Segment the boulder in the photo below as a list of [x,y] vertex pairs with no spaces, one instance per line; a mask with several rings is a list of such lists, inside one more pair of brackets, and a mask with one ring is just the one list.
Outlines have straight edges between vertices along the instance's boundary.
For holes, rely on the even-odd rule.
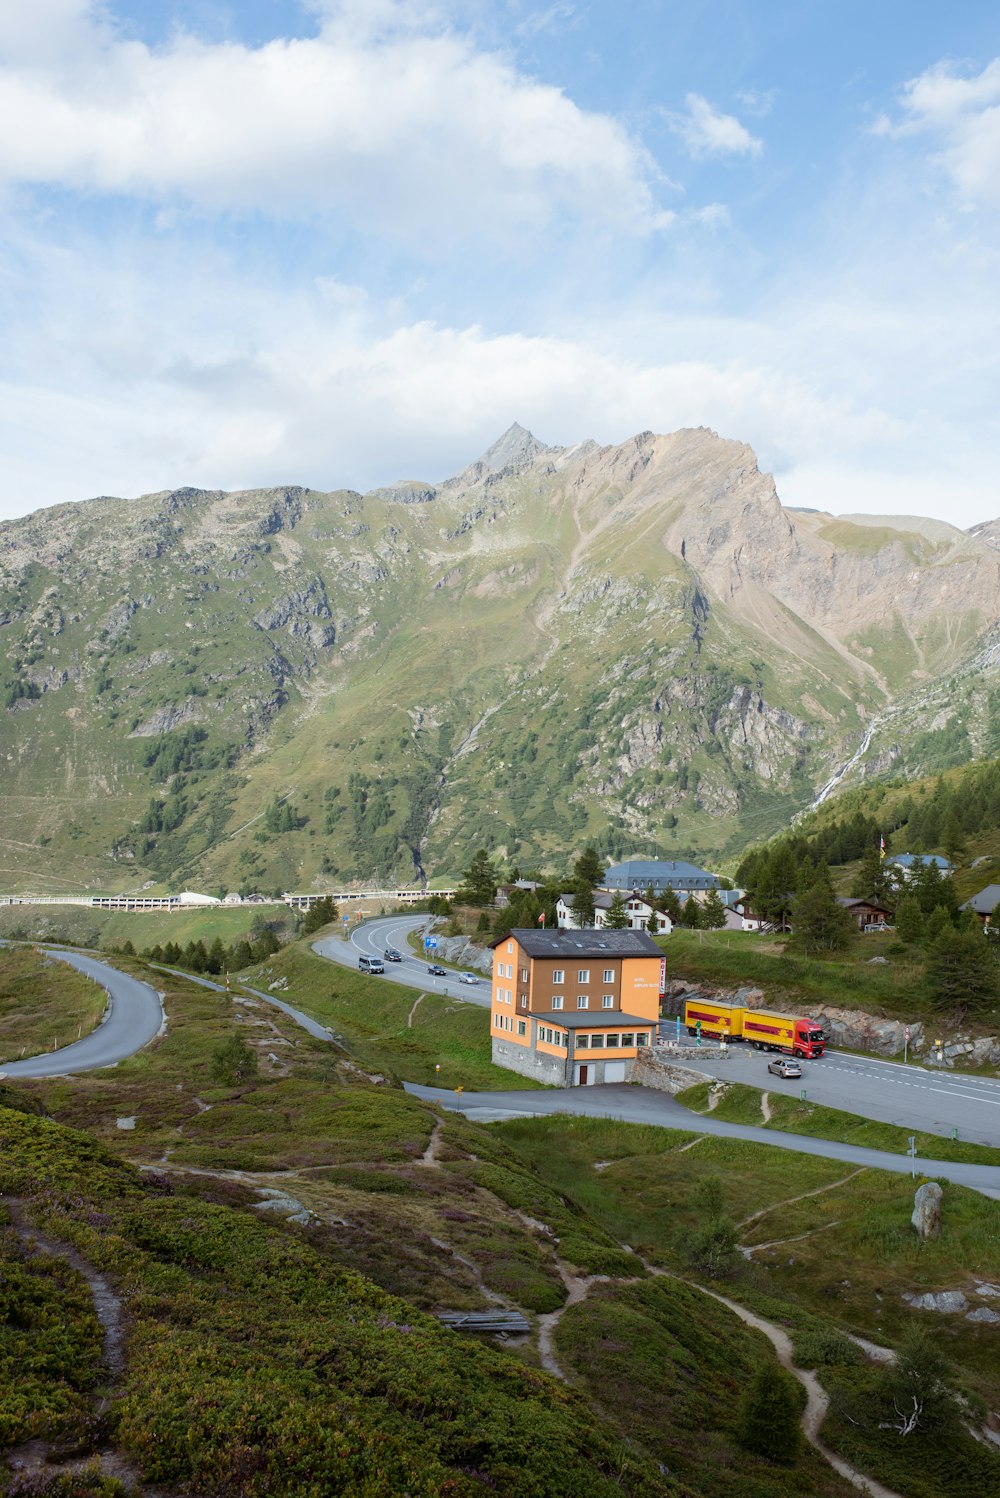
[[911,1222],[920,1239],[936,1238],[940,1234],[941,1218],[942,1189],[937,1182],[926,1182],[918,1188],[915,1194],[914,1205]]
[[980,1307],[975,1310],[967,1313],[965,1319],[970,1322],[984,1324],[995,1324],[1000,1323],[1000,1314],[989,1307]]
[[968,1304],[965,1295],[959,1291],[944,1291],[940,1292],[929,1292],[917,1295],[904,1294],[903,1299],[915,1309],[927,1310],[953,1314],[966,1311]]

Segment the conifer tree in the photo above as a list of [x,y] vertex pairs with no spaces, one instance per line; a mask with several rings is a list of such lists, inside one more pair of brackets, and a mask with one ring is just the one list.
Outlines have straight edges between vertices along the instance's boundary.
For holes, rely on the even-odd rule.
[[606,928],[613,929],[627,929],[629,925],[629,918],[625,900],[620,891],[616,891],[612,898],[610,906],[606,914],[605,923]]

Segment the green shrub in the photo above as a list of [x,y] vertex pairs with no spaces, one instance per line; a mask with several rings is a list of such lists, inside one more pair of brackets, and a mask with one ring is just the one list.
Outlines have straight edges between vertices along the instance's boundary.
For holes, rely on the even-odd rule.
[[773,1361],[761,1365],[740,1403],[737,1422],[737,1438],[746,1449],[781,1465],[794,1465],[801,1449],[802,1434],[800,1421],[805,1402],[805,1394],[798,1381]]

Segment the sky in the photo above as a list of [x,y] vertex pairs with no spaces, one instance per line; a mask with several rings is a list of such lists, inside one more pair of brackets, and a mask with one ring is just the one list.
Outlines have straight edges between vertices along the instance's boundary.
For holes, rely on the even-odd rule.
[[847,512],[932,515],[964,527],[1000,516],[1000,6],[984,0],[629,0],[30,0],[0,0],[0,519],[99,494],[129,496],[185,485],[228,489],[286,484],[362,490],[406,478],[439,481],[467,465],[515,419],[548,444],[619,443],[638,431],[704,426],[752,446],[786,504]]

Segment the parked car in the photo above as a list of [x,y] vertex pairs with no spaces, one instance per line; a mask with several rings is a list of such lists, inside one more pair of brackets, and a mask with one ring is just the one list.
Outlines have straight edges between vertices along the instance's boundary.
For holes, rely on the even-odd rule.
[[801,1067],[797,1061],[782,1057],[778,1057],[768,1062],[768,1071],[783,1078],[794,1078],[803,1076]]
[[477,975],[470,972],[464,972],[459,975],[459,982],[463,984],[472,985],[477,985],[479,980]]
[[402,954],[394,948],[388,947],[385,950],[385,960],[392,962],[402,962]]
[[433,964],[428,966],[427,970],[429,975],[439,976],[443,977],[447,976],[447,972],[445,968],[437,964]]

